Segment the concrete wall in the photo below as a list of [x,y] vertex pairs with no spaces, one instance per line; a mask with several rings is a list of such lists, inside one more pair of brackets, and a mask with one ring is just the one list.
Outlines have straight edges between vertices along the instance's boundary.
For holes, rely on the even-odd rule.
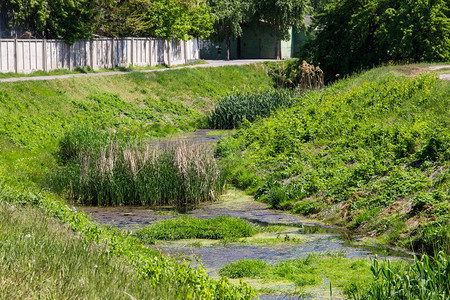
[[146,38],[127,38],[115,39],[105,38],[94,40],[81,40],[70,46],[59,40],[25,39],[0,39],[0,72],[30,73],[37,70],[48,71],[59,69],[73,69],[77,67],[89,67],[95,70],[120,66],[148,66],[161,64],[174,65],[183,64],[198,61],[200,53],[197,40],[192,40],[187,42],[181,41]]

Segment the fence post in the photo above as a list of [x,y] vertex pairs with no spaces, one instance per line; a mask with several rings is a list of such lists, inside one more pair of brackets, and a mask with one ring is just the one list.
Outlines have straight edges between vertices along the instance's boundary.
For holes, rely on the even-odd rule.
[[131,66],[134,66],[134,47],[135,49],[134,44],[134,39],[132,36],[131,41]]
[[43,40],[43,69],[46,73],[48,71],[47,62],[47,42],[45,38]]
[[187,53],[187,48],[188,42],[186,41],[184,41],[184,56],[185,64],[189,63],[188,62]]
[[71,51],[72,52],[71,50],[72,46],[68,46],[68,62],[69,70],[72,70],[72,55]]
[[90,65],[92,70],[94,70],[94,48],[95,40],[90,40]]
[[151,68],[152,65],[152,52],[153,40],[150,38],[148,38],[149,42],[149,64]]
[[171,53],[172,45],[172,41],[167,40],[168,48],[167,46],[168,61],[168,65],[170,68],[171,64]]
[[14,41],[14,63],[15,73],[18,73],[18,45],[17,38],[15,38]]
[[114,48],[114,38],[112,38],[111,41],[111,68],[114,68],[114,51],[115,53]]

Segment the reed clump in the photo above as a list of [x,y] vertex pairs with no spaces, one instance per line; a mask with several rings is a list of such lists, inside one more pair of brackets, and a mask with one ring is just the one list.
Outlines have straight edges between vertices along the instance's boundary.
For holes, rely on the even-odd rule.
[[193,207],[203,201],[214,201],[224,189],[225,179],[210,149],[206,146],[184,142],[176,142],[164,145],[150,145],[142,142],[126,143],[110,138],[107,144],[95,149],[90,148],[80,152],[77,156],[66,163],[58,174],[57,180],[59,187],[65,188],[70,198],[83,205],[104,206],[136,205],[141,206],[174,206],[180,210],[185,210]]
[[371,271],[373,276],[373,280],[370,284],[361,286],[353,285],[348,288],[347,292],[351,299],[358,299],[358,300],[371,299],[448,299],[450,292],[450,262],[449,255],[443,252],[437,252],[431,257],[425,254],[421,259],[415,258],[414,263],[409,264],[400,268],[389,261],[380,261],[376,258],[372,261]]
[[294,104],[298,96],[294,92],[286,90],[268,90],[270,91],[250,92],[236,92],[222,98],[208,117],[208,123],[210,128],[219,129],[231,129],[239,127],[244,120],[252,122],[259,118],[270,116],[273,111],[282,106],[288,107]]
[[304,61],[297,60],[293,60],[282,64],[278,66],[274,67],[270,70],[270,74],[275,82],[277,87],[289,88],[290,89],[303,90],[320,89],[324,87],[324,73],[319,66],[315,66]]

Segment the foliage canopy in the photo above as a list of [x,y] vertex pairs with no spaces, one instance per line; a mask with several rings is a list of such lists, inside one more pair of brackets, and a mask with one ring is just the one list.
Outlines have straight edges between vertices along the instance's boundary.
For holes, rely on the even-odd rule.
[[450,2],[446,0],[421,0],[417,1],[409,0],[368,0],[364,1],[352,0],[330,2],[323,12],[315,15],[313,28],[317,29],[313,36],[312,42],[305,47],[315,62],[319,62],[327,75],[332,76],[339,74],[346,74],[359,69],[392,61],[413,61],[417,62],[426,61],[443,61],[450,60]]
[[212,31],[212,19],[205,1],[183,0],[93,0],[56,0],[52,1],[46,0],[6,0],[1,7],[8,12],[11,26],[20,28],[25,31],[29,31],[33,36],[40,37],[65,39],[69,44],[80,39],[91,38],[94,33],[112,37],[131,36],[148,36],[166,38],[173,38],[185,40],[194,37],[207,37]]

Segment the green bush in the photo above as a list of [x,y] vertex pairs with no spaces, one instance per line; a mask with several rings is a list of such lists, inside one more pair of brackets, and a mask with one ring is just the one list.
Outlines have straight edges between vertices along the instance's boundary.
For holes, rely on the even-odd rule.
[[58,149],[55,154],[59,162],[64,165],[70,161],[77,158],[82,154],[86,152],[91,149],[101,148],[100,147],[106,144],[110,136],[109,134],[96,130],[86,127],[80,126],[66,132],[60,140],[58,144]]
[[313,24],[310,28],[315,30],[312,36],[312,41],[304,46],[301,57],[311,57],[316,65],[318,62],[329,80],[333,80],[340,75],[347,74],[384,63],[395,62],[450,61],[450,55],[450,6],[449,2],[445,0],[428,1],[380,0],[361,1],[357,0],[345,0],[343,1],[330,1],[323,13],[317,14],[313,20]]

